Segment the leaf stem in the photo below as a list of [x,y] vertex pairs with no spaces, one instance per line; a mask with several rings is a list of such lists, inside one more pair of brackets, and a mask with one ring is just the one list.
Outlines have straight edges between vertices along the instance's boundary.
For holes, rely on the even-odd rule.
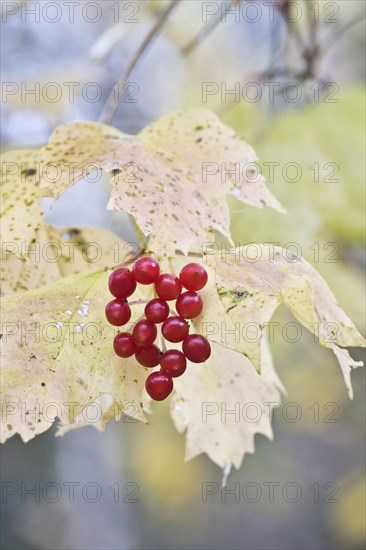
[[[171,0],[170,4],[165,8],[160,11],[157,17],[157,21],[148,33],[128,65],[127,69],[120,77],[117,84],[117,90],[124,89],[129,77],[133,70],[141,59],[143,55],[148,49],[161,30],[170,14],[178,5],[183,0]],[[117,101],[115,99],[115,90],[114,88],[107,100],[99,119],[99,122],[106,124],[111,124],[116,113],[122,98]]]
[[129,301],[128,304],[129,306],[145,304],[149,303],[150,300],[136,300],[134,301]]
[[129,215],[131,225],[132,225],[139,243],[141,251],[143,252],[147,249],[148,242],[145,236],[139,227],[135,219],[131,214],[130,217]]

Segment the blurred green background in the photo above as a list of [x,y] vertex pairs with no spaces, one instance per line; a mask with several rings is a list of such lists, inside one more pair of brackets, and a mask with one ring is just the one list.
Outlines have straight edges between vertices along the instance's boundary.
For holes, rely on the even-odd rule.
[[[129,422],[111,423],[103,435],[90,427],[55,439],[54,428],[25,445],[16,437],[2,447],[2,548],[7,549],[126,549],[361,550],[365,544],[365,369],[357,369],[352,376],[356,397],[350,402],[334,355],[316,345],[312,336],[304,333],[297,344],[288,342],[278,333],[272,346],[276,366],[287,391],[282,406],[274,412],[274,442],[258,435],[255,455],[246,455],[242,468],[229,476],[227,490],[239,488],[241,497],[218,490],[223,473],[204,456],[184,463],[184,437],[176,433],[169,416],[169,404],[155,404],[149,426]],[[129,79],[137,91],[135,103],[122,102],[114,125],[131,133],[170,110],[187,106],[211,107],[256,149],[270,188],[289,211],[286,216],[267,210],[255,210],[231,199],[232,231],[235,242],[297,243],[306,259],[326,278],[340,305],[365,334],[364,237],[365,172],[364,3],[356,1],[316,2],[313,13],[304,2],[294,2],[302,9],[298,22],[289,25],[279,9],[271,20],[264,2],[240,3],[262,11],[257,22],[252,11],[241,12],[238,20],[221,12],[229,3],[183,0],[171,15],[164,28]],[[53,2],[61,11],[44,10],[44,2],[2,2],[3,82],[17,84],[19,92],[3,95],[2,150],[43,145],[58,123],[80,119],[97,120],[111,88],[125,68],[166,1],[127,2],[119,1],[80,2],[72,19],[64,1]],[[131,239],[131,230],[125,217],[111,218],[102,211],[109,184],[99,189],[79,184],[69,191],[61,207],[50,216],[50,223],[97,225],[113,228],[122,238]],[[39,84],[41,91],[52,81],[64,91],[56,102],[42,93],[37,97],[20,93]],[[303,94],[297,102],[284,98],[283,88],[290,83]],[[273,320],[283,325],[293,319],[287,311],[280,309]],[[214,28],[195,45],[190,42],[205,24]],[[261,99],[255,102],[249,94],[248,82],[263,90]],[[95,102],[86,97],[92,82],[103,92]],[[203,484],[210,482],[218,492],[202,500]],[[293,402],[302,417],[291,423],[285,411],[293,412]],[[40,500],[23,492],[40,483]],[[56,502],[55,486],[42,494],[48,482],[62,488],[61,498]],[[212,82],[216,91],[204,101],[203,88]],[[70,82],[77,83],[74,102],[65,90]],[[302,490],[296,501],[286,483]],[[235,87],[239,82],[240,98],[224,92]],[[266,92],[271,82],[276,89],[272,102]],[[69,497],[69,483],[76,483],[73,503]],[[274,498],[269,498],[268,483],[276,483]],[[353,349],[353,357],[360,361],[365,353]],[[95,487],[101,490],[100,500],[93,502]],[[18,493],[5,495],[12,482]],[[40,10],[38,19],[25,9]]]

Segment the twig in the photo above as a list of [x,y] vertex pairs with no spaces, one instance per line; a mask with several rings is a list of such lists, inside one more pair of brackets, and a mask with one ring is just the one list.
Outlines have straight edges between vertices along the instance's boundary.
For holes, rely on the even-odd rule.
[[[222,20],[222,12],[221,12],[201,29],[196,36],[192,38],[190,42],[183,47],[181,51],[182,51],[183,55],[188,56],[197,46],[201,44],[204,39],[207,38]],[[226,14],[234,3],[234,0],[228,0],[227,5],[226,3],[224,14]],[[242,0],[239,0],[235,5],[239,6]]]
[[[117,87],[118,90],[123,89],[126,84],[131,73],[151,44],[158,35],[170,14],[178,5],[183,0],[172,0],[170,4],[164,9],[159,12],[156,23],[148,33],[129,64],[126,71],[121,76],[118,82]],[[106,124],[111,124],[121,101],[115,101],[115,91],[113,90],[109,96],[99,119],[100,122]]]
[[307,6],[307,19],[309,30],[309,43],[312,44],[316,44],[317,42],[317,32],[318,26],[316,22],[316,18],[313,16],[312,11],[312,5],[308,3]]
[[161,348],[164,353],[168,350],[167,349],[166,342],[161,330],[160,331],[160,336]]
[[305,49],[305,46],[304,39],[296,23],[297,22],[289,22],[287,23],[288,35],[293,37],[295,41],[298,45],[299,46],[299,50],[301,51]]
[[138,259],[144,254],[144,250],[142,249],[138,249],[137,252],[127,257],[122,263],[115,267],[127,267]]
[[344,36],[344,34],[357,24],[365,20],[365,16],[363,16],[348,22],[335,33],[330,33],[320,45],[320,46],[324,52],[328,53],[328,49],[331,47]]

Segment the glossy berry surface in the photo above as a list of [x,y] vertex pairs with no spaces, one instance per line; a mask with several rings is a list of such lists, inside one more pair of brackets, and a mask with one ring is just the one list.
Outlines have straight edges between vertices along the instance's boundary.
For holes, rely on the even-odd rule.
[[138,346],[148,346],[152,344],[155,340],[157,336],[157,329],[154,323],[144,319],[137,322],[133,329],[132,334],[134,340]]
[[187,290],[192,291],[197,291],[202,289],[206,284],[208,279],[208,275],[206,271],[200,264],[196,263],[190,263],[183,267],[180,273],[179,277],[182,284]]
[[133,356],[137,350],[137,346],[132,337],[130,333],[125,332],[123,333],[119,333],[115,336],[113,344],[115,353],[119,356],[123,358],[127,358]]
[[174,275],[170,274],[162,274],[158,279],[155,284],[155,289],[157,294],[161,299],[169,301],[177,299],[181,293],[182,287],[180,280]]
[[148,377],[145,384],[146,390],[149,395],[153,400],[160,401],[164,400],[172,392],[173,388],[173,381],[171,377],[167,373],[161,372],[152,372]]
[[179,377],[185,372],[187,363],[186,359],[183,353],[178,350],[173,349],[171,350],[167,350],[161,357],[160,364],[163,371],[168,373],[171,377]]
[[119,299],[123,299],[127,298],[133,294],[135,290],[137,285],[133,275],[129,269],[125,268],[120,268],[111,273],[108,284],[109,285],[109,289],[112,295]]
[[202,312],[203,306],[203,302],[201,297],[195,292],[191,291],[187,291],[180,295],[176,302],[176,310],[178,314],[182,317],[186,319],[192,319],[198,316]]
[[211,348],[209,343],[207,339],[200,335],[196,334],[192,334],[187,336],[183,342],[182,348],[184,354],[189,361],[196,363],[200,363],[206,361],[210,357],[211,353]]
[[131,312],[128,302],[116,299],[108,303],[105,309],[105,314],[108,322],[114,326],[121,326],[125,324],[130,320],[131,316]]
[[180,342],[184,340],[188,334],[189,330],[189,326],[187,322],[181,317],[177,316],[173,316],[168,318],[162,325],[162,333],[165,339],[172,343],[176,343]]
[[[132,357],[143,367],[154,369],[160,365],[160,371],[151,373],[147,378],[145,385],[147,393],[153,400],[162,401],[172,393],[174,379],[183,375],[186,371],[188,362],[201,363],[207,360],[211,354],[211,348],[207,339],[198,334],[189,334],[190,327],[188,320],[196,318],[203,312],[203,299],[197,292],[207,284],[208,274],[201,264],[191,263],[182,268],[178,277],[171,273],[160,273],[160,265],[153,257],[145,256],[138,259],[131,268],[117,268],[110,276],[108,281],[109,289],[115,299],[109,302],[105,309],[106,319],[116,328],[128,323],[131,318],[131,307],[145,304],[144,315],[134,325],[130,332],[120,332],[114,337],[113,346],[115,354],[126,359]],[[154,285],[156,298],[150,299],[137,299],[129,304],[127,300],[132,296],[137,287],[137,283],[144,285]],[[158,324],[161,324],[161,334],[163,351],[155,344],[158,334]],[[167,349],[164,341],[182,345],[182,349]],[[171,300],[175,301],[174,305],[168,305]],[[140,316],[140,311],[135,317]]]
[[144,347],[138,348],[135,355],[136,359],[139,363],[145,367],[151,368],[155,367],[160,364],[161,354],[160,349],[154,344]]
[[169,314],[169,307],[166,301],[159,298],[151,300],[145,307],[145,315],[148,320],[156,324],[164,322],[167,318]]
[[146,285],[156,282],[160,274],[160,268],[158,262],[154,258],[148,257],[144,257],[136,261],[132,269],[133,276],[137,282],[141,284]]

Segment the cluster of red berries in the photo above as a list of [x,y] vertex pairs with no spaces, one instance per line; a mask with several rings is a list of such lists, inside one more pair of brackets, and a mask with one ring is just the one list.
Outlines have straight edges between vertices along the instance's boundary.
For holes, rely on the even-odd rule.
[[[145,285],[154,284],[157,297],[147,302],[144,310],[145,318],[138,320],[134,326],[132,332],[119,332],[114,339],[114,351],[119,357],[127,358],[135,355],[136,360],[145,367],[152,368],[161,365],[160,371],[151,373],[146,380],[146,389],[151,398],[159,401],[164,399],[173,391],[173,378],[183,375],[186,369],[187,359],[192,362],[199,363],[206,361],[211,353],[210,345],[206,338],[197,334],[189,334],[189,325],[187,320],[197,317],[203,309],[203,300],[197,292],[204,287],[208,278],[206,270],[199,264],[191,263],[182,268],[179,278],[172,274],[160,274],[160,264],[152,257],[143,257],[134,263],[132,269],[120,268],[114,271],[109,277],[109,289],[115,299],[108,303],[105,310],[106,317],[110,324],[119,327],[128,323],[131,317],[131,309],[127,300],[134,292],[138,283]],[[162,323],[161,332],[164,339],[172,343],[182,343],[182,351],[175,349],[162,351],[154,343],[158,334],[157,325]],[[174,314],[170,316],[170,308],[167,302],[176,300]],[[182,287],[188,290],[182,293]]]

